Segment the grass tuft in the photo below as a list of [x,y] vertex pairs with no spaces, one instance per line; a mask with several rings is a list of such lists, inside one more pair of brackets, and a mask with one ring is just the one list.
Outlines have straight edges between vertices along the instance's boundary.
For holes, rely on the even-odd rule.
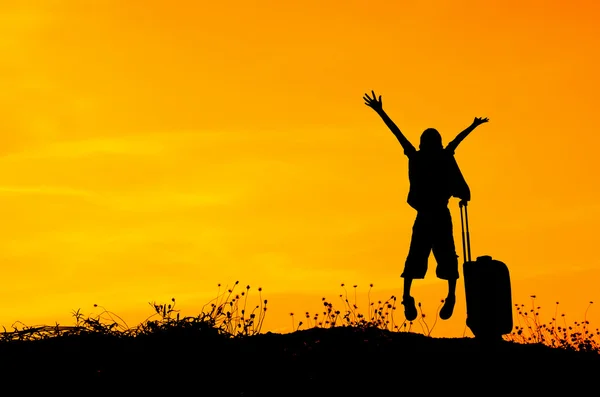
[[[262,287],[257,289],[258,304],[252,305],[249,300],[252,289],[249,285],[241,289],[237,280],[231,287],[223,287],[219,283],[216,296],[202,307],[200,314],[193,316],[182,316],[176,305],[175,297],[166,303],[149,302],[153,313],[136,327],[129,327],[121,317],[101,306],[95,305],[101,312],[85,317],[79,309],[73,312],[74,324],[69,326],[56,325],[28,326],[18,321],[12,325],[12,330],[3,329],[0,335],[0,343],[29,341],[71,336],[98,335],[120,338],[131,338],[160,334],[190,334],[217,335],[229,338],[239,338],[260,335],[267,311],[268,300],[262,297]],[[397,297],[393,295],[385,301],[373,301],[371,295],[373,284],[369,284],[364,311],[357,298],[357,285],[352,286],[353,290],[351,295],[343,282],[337,305],[327,298],[321,298],[323,310],[315,313],[305,312],[302,319],[296,323],[295,313],[290,313],[292,330],[297,331],[318,328],[348,327],[362,329],[376,329],[400,333],[420,333],[428,337],[432,335],[444,300],[439,304],[431,328],[426,321],[427,317],[422,304],[418,302],[419,315],[415,321],[407,321],[402,314],[397,314]],[[548,323],[543,322],[540,315],[541,307],[535,304],[536,295],[532,295],[530,307],[523,304],[514,304],[516,324],[512,332],[502,337],[506,341],[521,344],[541,344],[558,349],[600,353],[600,330],[591,328],[586,315],[594,302],[589,302],[582,320],[568,324],[565,313],[559,314],[559,301],[555,304],[554,315]]]
[[516,319],[518,323],[510,334],[504,336],[503,338],[508,341],[525,344],[541,344],[556,348],[575,351],[594,352],[600,353],[600,330],[590,328],[587,318],[587,313],[593,303],[594,302],[590,301],[584,314],[584,318],[580,321],[567,322],[566,314],[562,313],[558,317],[559,309],[559,302],[555,302],[554,315],[549,322],[542,322],[540,315],[541,307],[535,304],[536,295],[531,295],[531,303],[529,308],[524,304],[515,304]]

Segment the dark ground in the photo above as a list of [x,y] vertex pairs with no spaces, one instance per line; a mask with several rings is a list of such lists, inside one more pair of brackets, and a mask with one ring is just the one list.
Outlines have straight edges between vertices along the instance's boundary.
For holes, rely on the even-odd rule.
[[289,334],[261,334],[240,339],[228,339],[209,330],[204,335],[186,334],[185,330],[172,330],[162,335],[154,335],[129,339],[98,335],[59,337],[38,341],[0,343],[0,374],[2,395],[32,395],[41,391],[56,395],[120,395],[267,396],[340,396],[420,393],[426,395],[438,392],[467,395],[492,395],[509,393],[513,395],[569,394],[590,389],[593,396],[598,394],[597,378],[600,374],[600,354],[565,351],[545,346],[498,341],[494,344],[484,344],[473,338],[434,338],[412,333],[389,333],[378,329],[338,328],[327,329],[316,328]]

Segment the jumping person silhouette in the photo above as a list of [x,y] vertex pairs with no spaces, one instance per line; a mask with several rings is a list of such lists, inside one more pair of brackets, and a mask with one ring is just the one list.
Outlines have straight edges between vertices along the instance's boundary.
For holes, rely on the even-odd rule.
[[454,309],[456,284],[459,277],[457,256],[454,241],[451,215],[448,206],[450,197],[456,197],[461,200],[459,204],[464,207],[470,199],[470,190],[462,175],[454,156],[454,152],[462,140],[480,124],[488,122],[488,118],[475,118],[472,124],[459,134],[444,149],[441,136],[435,128],[428,128],[421,134],[419,149],[417,151],[383,109],[382,100],[372,90],[372,99],[368,94],[364,95],[365,104],[373,109],[383,120],[399,141],[409,161],[409,179],[410,185],[407,203],[418,212],[413,226],[410,247],[401,276],[404,280],[403,301],[405,316],[409,322],[417,318],[417,311],[414,298],[410,294],[413,279],[423,279],[427,271],[429,254],[433,251],[434,257],[437,263],[436,272],[437,277],[448,281],[448,294],[440,311],[440,318],[445,320],[451,317]]

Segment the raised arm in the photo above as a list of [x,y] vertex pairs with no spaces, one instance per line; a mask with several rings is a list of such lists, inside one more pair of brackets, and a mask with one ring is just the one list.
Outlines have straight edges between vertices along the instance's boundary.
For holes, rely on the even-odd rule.
[[410,155],[408,154],[416,151],[415,148],[402,133],[396,125],[390,118],[383,109],[381,95],[380,95],[378,100],[373,90],[372,92],[372,98],[367,94],[364,95],[365,104],[373,109],[382,119],[387,126],[392,132],[396,137],[402,146],[404,150],[405,154]]
[[447,149],[454,152],[459,144],[478,126],[489,121],[488,117],[482,118],[475,117],[471,125],[457,135],[454,140],[447,145]]

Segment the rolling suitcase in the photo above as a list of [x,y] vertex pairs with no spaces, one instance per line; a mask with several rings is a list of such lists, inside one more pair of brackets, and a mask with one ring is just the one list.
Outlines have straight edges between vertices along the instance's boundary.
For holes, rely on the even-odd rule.
[[475,261],[471,261],[471,251],[467,209],[467,205],[460,205],[463,249],[464,260],[463,269],[467,315],[466,324],[476,337],[482,339],[500,339],[502,335],[511,333],[513,326],[511,288],[509,271],[506,264],[489,256],[479,256]]

